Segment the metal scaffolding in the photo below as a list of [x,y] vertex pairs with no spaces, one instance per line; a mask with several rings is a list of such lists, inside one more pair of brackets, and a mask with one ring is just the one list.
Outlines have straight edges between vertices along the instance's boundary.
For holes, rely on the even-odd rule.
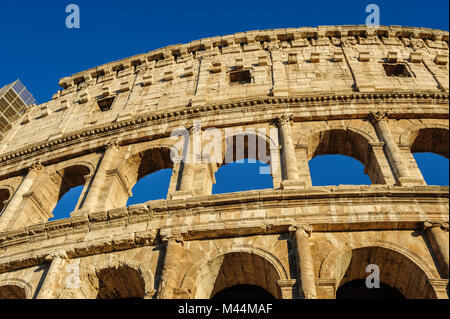
[[5,86],[0,89],[0,140],[4,137],[5,133],[11,128],[11,123],[19,118],[24,112],[27,108],[35,103],[35,99],[26,88],[19,79],[14,82]]

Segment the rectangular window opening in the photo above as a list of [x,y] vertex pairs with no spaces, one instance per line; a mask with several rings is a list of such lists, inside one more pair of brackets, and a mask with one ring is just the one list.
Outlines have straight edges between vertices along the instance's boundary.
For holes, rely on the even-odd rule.
[[411,77],[411,75],[404,64],[383,64],[384,69],[387,76],[394,77]]
[[244,70],[240,71],[235,71],[230,73],[230,82],[233,83],[245,84],[246,83],[251,83],[251,75],[249,70]]
[[99,107],[102,112],[108,111],[110,110],[115,98],[116,97],[109,97],[97,101],[97,103]]

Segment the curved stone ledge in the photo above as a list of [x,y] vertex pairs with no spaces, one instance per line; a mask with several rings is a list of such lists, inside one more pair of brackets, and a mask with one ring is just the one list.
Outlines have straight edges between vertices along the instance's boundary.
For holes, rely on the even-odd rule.
[[[384,105],[379,109],[388,109],[387,104],[397,105],[410,102],[444,106],[441,113],[436,109],[431,109],[429,113],[424,113],[424,108],[406,113],[401,109],[397,114],[394,109],[390,109],[390,118],[398,119],[403,118],[448,118],[448,93],[422,92],[414,92],[394,93],[390,92],[364,93],[357,93],[353,92],[348,94],[332,95],[325,95],[321,94],[282,98],[267,98],[231,101],[225,104],[214,104],[193,108],[183,109],[165,113],[139,116],[129,120],[92,128],[38,144],[27,146],[14,152],[0,155],[0,165],[8,165],[18,161],[22,161],[45,153],[48,157],[48,153],[58,148],[72,146],[76,144],[102,138],[109,138],[127,130],[133,130],[149,124],[158,125],[164,124],[171,120],[172,126],[176,127],[176,121],[185,120],[192,120],[210,115],[215,115],[217,111],[224,111],[241,112],[240,108],[275,105],[279,107],[282,115],[287,107],[292,111],[298,109],[314,107],[319,104],[323,107],[329,102],[332,107],[338,100],[342,105],[356,103],[363,105],[371,101],[381,101]],[[300,121],[311,120],[366,118],[373,109],[369,106],[365,112],[356,109],[352,112],[340,114],[326,114],[324,110],[319,115],[312,110],[308,109],[307,114],[303,115],[301,111],[295,115],[294,120]],[[147,136],[149,141],[153,136]],[[125,139],[122,144],[127,144]],[[241,122],[238,124],[246,124]]]
[[[181,233],[185,240],[194,240],[248,235],[269,234],[287,232],[290,225],[297,222],[313,225],[315,232],[374,230],[418,229],[421,224],[428,220],[438,220],[448,223],[448,187],[432,187],[341,186],[337,187],[320,187],[301,190],[277,191],[254,191],[217,195],[179,200],[159,200],[117,209],[32,225],[22,229],[0,233],[0,251],[4,251],[0,260],[0,272],[30,265],[32,258],[35,265],[41,262],[43,257],[57,245],[59,249],[66,250],[69,257],[73,258],[86,255],[161,243],[161,237],[174,232]],[[403,206],[405,202],[413,201],[414,205]],[[320,206],[320,213],[315,210]],[[205,223],[200,220],[211,220]],[[105,229],[109,235],[105,237]]]

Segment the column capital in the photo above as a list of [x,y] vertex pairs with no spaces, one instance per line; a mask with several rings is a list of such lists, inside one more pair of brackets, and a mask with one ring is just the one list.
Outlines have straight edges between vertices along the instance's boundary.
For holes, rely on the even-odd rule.
[[386,112],[377,111],[375,112],[370,112],[369,115],[369,120],[374,124],[375,124],[383,120],[387,120],[388,116],[388,113]]
[[60,251],[56,252],[49,254],[45,257],[45,259],[47,262],[51,262],[56,259],[69,259],[65,251]]
[[106,142],[104,146],[105,151],[108,150],[112,150],[116,151],[120,149],[120,145],[118,140],[111,140],[107,142]]
[[449,224],[448,222],[432,221],[425,221],[422,226],[424,231],[430,228],[438,227],[444,231],[449,231]]
[[186,129],[190,134],[195,133],[201,132],[202,131],[201,122],[196,120],[191,126],[186,127]]
[[275,122],[277,126],[281,126],[283,125],[290,124],[292,122],[293,118],[293,114],[284,114],[280,116],[278,116],[275,118]]
[[288,230],[291,232],[295,232],[295,233],[308,238],[311,236],[313,230],[313,226],[308,224],[292,224],[289,228]]
[[297,283],[297,279],[281,279],[276,282],[279,287],[282,288],[288,287],[291,288]]
[[32,163],[32,164],[28,169],[29,172],[33,172],[38,174],[42,172],[44,168],[40,161],[36,161]]
[[183,288],[173,288],[173,299],[192,299],[191,291],[189,289]]
[[174,242],[184,244],[184,239],[182,235],[180,234],[168,234],[162,238],[162,242],[165,243]]

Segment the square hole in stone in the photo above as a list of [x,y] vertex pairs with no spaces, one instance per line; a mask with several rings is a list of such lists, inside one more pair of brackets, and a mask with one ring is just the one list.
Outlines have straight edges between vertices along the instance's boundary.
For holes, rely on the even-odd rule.
[[249,70],[243,70],[239,71],[235,71],[230,73],[230,82],[233,83],[245,84],[246,83],[251,83],[251,75]]
[[404,64],[383,64],[384,69],[387,76],[396,77],[411,77],[410,73],[409,72]]
[[105,98],[97,101],[97,103],[101,111],[104,112],[110,110],[115,98],[113,97],[108,97],[110,98]]

